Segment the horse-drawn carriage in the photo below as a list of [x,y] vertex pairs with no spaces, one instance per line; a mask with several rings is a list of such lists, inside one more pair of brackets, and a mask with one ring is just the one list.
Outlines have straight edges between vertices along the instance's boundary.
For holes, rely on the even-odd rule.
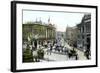
[[72,58],[76,59],[77,60],[78,59],[78,55],[76,51],[73,49],[74,50],[70,50],[68,51],[68,55],[69,59]]

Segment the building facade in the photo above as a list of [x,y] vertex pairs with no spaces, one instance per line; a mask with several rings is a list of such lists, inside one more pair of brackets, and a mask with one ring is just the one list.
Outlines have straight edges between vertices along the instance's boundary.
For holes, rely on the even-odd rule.
[[35,21],[37,22],[23,24],[22,27],[22,32],[23,38],[22,36],[23,40],[23,44],[26,42],[30,41],[29,44],[33,44],[31,43],[35,40],[38,41],[38,44],[42,44],[42,46],[44,41],[54,40],[56,35],[56,30],[54,26],[55,25],[49,24],[44,24],[41,22],[39,22]]
[[78,31],[77,27],[67,27],[66,30],[66,42],[71,46],[76,47],[77,44],[76,44],[79,31]]
[[91,44],[91,14],[85,14],[83,18],[82,19],[81,23],[77,25],[78,30],[79,28],[79,33],[77,43],[77,48],[78,48],[84,51],[84,50],[89,49],[90,49],[90,44],[91,46],[90,42]]

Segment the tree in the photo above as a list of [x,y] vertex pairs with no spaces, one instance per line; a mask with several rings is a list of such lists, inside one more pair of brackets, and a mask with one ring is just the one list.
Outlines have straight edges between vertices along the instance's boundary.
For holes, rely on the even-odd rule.
[[27,49],[23,51],[23,62],[33,62],[33,56],[32,52],[28,47]]

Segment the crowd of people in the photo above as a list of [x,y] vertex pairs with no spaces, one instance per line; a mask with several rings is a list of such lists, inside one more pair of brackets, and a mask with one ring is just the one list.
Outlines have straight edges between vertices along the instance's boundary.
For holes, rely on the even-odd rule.
[[77,61],[78,60],[78,56],[77,51],[73,48],[72,50],[67,48],[66,45],[61,45],[63,44],[59,42],[61,41],[57,42],[57,40],[55,41],[49,41],[46,43],[44,44],[46,45],[44,45],[47,50],[48,51],[46,51],[48,56],[48,54],[51,55],[53,53],[51,52],[56,52],[64,54],[70,58],[74,57]]
[[[79,56],[75,48],[74,47],[71,49],[68,48],[65,43],[67,42],[60,40],[62,39],[56,39],[58,40],[51,41],[51,40],[39,42],[38,40],[39,44],[38,42],[38,45],[36,39],[32,45],[32,50],[33,52],[39,48],[44,47],[46,49],[46,53],[47,55],[51,55],[53,53],[51,52],[56,52],[64,54],[67,56],[69,57],[67,58],[71,58],[74,57],[77,61],[79,58]],[[88,50],[87,49],[84,53],[84,57],[85,55],[87,59],[90,59],[89,54],[90,56],[90,51]],[[40,47],[37,47],[38,46]],[[34,52],[34,54],[35,54],[35,53]]]

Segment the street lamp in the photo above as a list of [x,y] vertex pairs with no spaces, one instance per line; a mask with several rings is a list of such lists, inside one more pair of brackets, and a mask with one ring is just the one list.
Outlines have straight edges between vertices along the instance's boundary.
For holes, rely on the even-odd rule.
[[38,41],[37,41],[39,37],[38,34],[34,36],[35,40],[35,46],[37,49],[38,43]]

